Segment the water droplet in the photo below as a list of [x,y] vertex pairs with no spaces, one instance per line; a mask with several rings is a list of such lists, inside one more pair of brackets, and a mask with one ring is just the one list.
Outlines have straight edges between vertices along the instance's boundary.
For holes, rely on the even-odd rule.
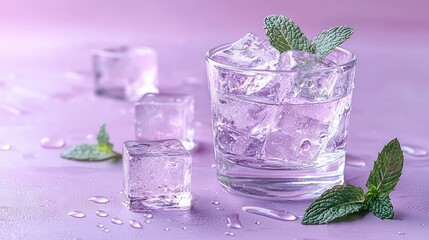
[[182,229],[185,230],[188,228],[185,226],[183,226]]
[[311,142],[308,140],[304,140],[301,144],[299,148],[301,152],[302,151],[304,152],[310,150],[311,146]]
[[295,215],[291,214],[285,214],[284,217],[285,220],[288,221],[293,221],[297,219],[297,217]]
[[151,220],[145,220],[145,223],[149,223],[147,224],[151,223]]
[[169,228],[165,228],[164,231],[169,231]]
[[108,212],[107,214],[106,212],[101,210],[97,210],[96,213],[97,216],[102,217],[107,217],[108,216]]
[[232,232],[226,232],[223,234],[229,236],[233,237],[235,234]]
[[262,207],[250,206],[246,206],[242,207],[242,210],[248,213],[250,213],[258,215],[267,217],[278,220],[287,221],[293,221],[297,219],[298,218],[294,215],[289,213],[283,210],[270,209]]
[[110,201],[108,198],[101,196],[92,196],[94,197],[90,197],[88,200],[93,202],[95,203],[104,204]]
[[65,141],[63,139],[59,138],[53,138],[45,137],[40,140],[41,147],[42,146],[44,148],[53,149],[60,148],[64,147],[65,143]]
[[218,201],[212,201],[211,203],[214,205],[219,205],[221,203]]
[[0,151],[9,151],[11,149],[11,145],[9,144],[4,144],[0,146]]
[[405,235],[407,233],[399,231],[398,232],[397,234],[400,235]]
[[260,225],[262,223],[258,221],[255,222],[256,225]]
[[141,223],[135,220],[130,220],[129,223],[131,227],[140,229],[141,227],[142,229],[142,225],[140,224]]
[[405,144],[406,145],[402,145],[401,150],[402,148],[403,152],[411,156],[418,157],[424,157],[428,156],[428,152],[424,149],[421,147],[415,145]]
[[106,228],[102,230],[106,233],[110,232],[110,230]]
[[99,228],[103,228],[105,226],[102,224],[97,224],[96,226]]
[[113,223],[119,225],[123,224],[122,220],[121,220],[117,218],[112,218],[111,221]]
[[153,215],[149,213],[147,214],[144,215],[144,216],[149,219],[153,218]]
[[241,229],[241,224],[239,220],[239,214],[231,214],[227,216],[227,226],[228,228]]
[[216,168],[216,164],[213,164],[209,167],[213,168]]
[[224,209],[219,207],[216,207],[216,210],[220,211],[224,211]]
[[422,222],[421,226],[425,226],[424,222],[423,224]]
[[83,212],[77,211],[72,211],[68,213],[68,217],[69,216],[77,218],[84,218],[86,216]]
[[346,165],[356,167],[364,167],[366,166],[366,162],[362,160],[346,160]]

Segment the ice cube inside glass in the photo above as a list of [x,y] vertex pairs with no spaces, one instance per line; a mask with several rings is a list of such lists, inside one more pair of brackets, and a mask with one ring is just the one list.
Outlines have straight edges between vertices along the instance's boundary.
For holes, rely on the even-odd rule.
[[186,149],[191,150],[194,146],[194,128],[193,124],[194,114],[194,99],[193,95],[185,94],[159,93],[157,94],[150,93],[144,95],[140,100],[135,103],[135,131],[137,139],[142,140],[152,140],[173,139],[177,139],[181,140]]
[[170,139],[159,141],[140,141],[136,140],[124,142],[123,148],[124,193],[127,199],[127,206],[131,211],[140,212],[155,210],[160,210],[164,211],[173,210],[186,210],[190,209],[191,203],[191,166],[192,162],[190,154],[178,139]]
[[98,50],[94,51],[92,58],[96,93],[102,95],[114,98],[122,99],[126,99],[130,101],[136,101],[146,93],[151,92],[158,92],[158,76],[157,55],[155,51],[148,47],[122,47]]

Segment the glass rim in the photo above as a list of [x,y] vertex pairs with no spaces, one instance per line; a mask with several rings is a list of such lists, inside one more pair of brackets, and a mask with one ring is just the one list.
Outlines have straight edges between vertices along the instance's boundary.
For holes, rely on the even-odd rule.
[[330,67],[320,68],[312,70],[281,70],[261,69],[247,68],[237,67],[218,62],[218,61],[214,60],[212,56],[216,52],[220,49],[230,45],[234,42],[230,42],[225,44],[219,45],[207,51],[205,55],[205,58],[207,62],[215,66],[219,67],[223,69],[230,70],[237,72],[252,72],[266,74],[278,74],[285,73],[308,72],[323,72],[336,69],[345,68],[351,65],[355,64],[357,59],[355,54],[341,47],[337,47],[333,50],[343,52],[350,55],[350,59],[344,63]]

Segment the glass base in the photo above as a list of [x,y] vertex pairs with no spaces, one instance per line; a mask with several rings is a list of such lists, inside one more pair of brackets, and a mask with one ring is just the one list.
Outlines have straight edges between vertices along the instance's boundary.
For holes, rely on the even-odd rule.
[[318,197],[326,190],[336,185],[344,184],[344,173],[345,155],[343,154],[332,161],[320,167],[303,169],[266,169],[256,168],[240,165],[226,158],[222,158],[220,154],[217,154],[217,163],[218,179],[221,185],[229,192],[240,195],[250,197],[271,200],[299,200],[312,199]]
[[190,193],[184,193],[182,194],[177,194],[177,196],[156,196],[149,198],[132,198],[128,197],[126,203],[126,207],[130,210],[134,212],[139,212],[162,211],[179,211],[190,210],[191,206],[191,200],[192,198]]

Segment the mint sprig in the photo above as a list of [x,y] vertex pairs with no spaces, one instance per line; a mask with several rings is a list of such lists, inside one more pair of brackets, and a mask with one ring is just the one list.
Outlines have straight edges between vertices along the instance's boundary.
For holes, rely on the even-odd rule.
[[322,57],[325,57],[337,47],[350,38],[354,31],[355,30],[351,28],[346,26],[337,26],[318,34],[312,42],[316,50],[316,54],[317,54]]
[[354,213],[360,212],[371,211],[373,214],[381,219],[392,219],[394,215],[393,205],[390,200],[389,194],[393,191],[401,175],[403,166],[403,155],[399,141],[395,138],[386,145],[379,154],[372,170],[366,184],[368,191],[364,196],[362,188],[349,185],[338,185],[326,191],[308,207],[302,220],[302,224],[322,224],[330,222],[339,218],[348,216]]
[[271,45],[282,53],[291,49],[304,51],[316,54],[322,57],[325,57],[337,47],[347,40],[353,33],[355,29],[345,26],[337,26],[318,34],[314,40],[310,41],[301,30],[299,26],[290,19],[284,16],[279,15],[265,16],[264,23],[264,29],[266,30],[266,34],[269,39]]
[[317,199],[309,206],[304,217],[302,221],[303,224],[312,224],[319,223],[317,224],[327,223],[338,218],[357,212],[365,208],[364,201],[364,193],[361,188],[350,185],[338,185],[326,191]]
[[68,159],[76,160],[81,161],[99,161],[111,159],[119,159],[122,155],[118,153],[113,150],[113,144],[110,142],[108,132],[107,134],[105,123],[100,128],[97,138],[98,143],[96,145],[84,144],[72,147],[61,154],[61,157]]
[[273,46],[278,50],[282,52],[293,49],[304,51],[314,51],[310,42],[298,26],[290,19],[286,17],[282,16],[274,16],[267,16],[264,20],[264,28],[271,44]]

